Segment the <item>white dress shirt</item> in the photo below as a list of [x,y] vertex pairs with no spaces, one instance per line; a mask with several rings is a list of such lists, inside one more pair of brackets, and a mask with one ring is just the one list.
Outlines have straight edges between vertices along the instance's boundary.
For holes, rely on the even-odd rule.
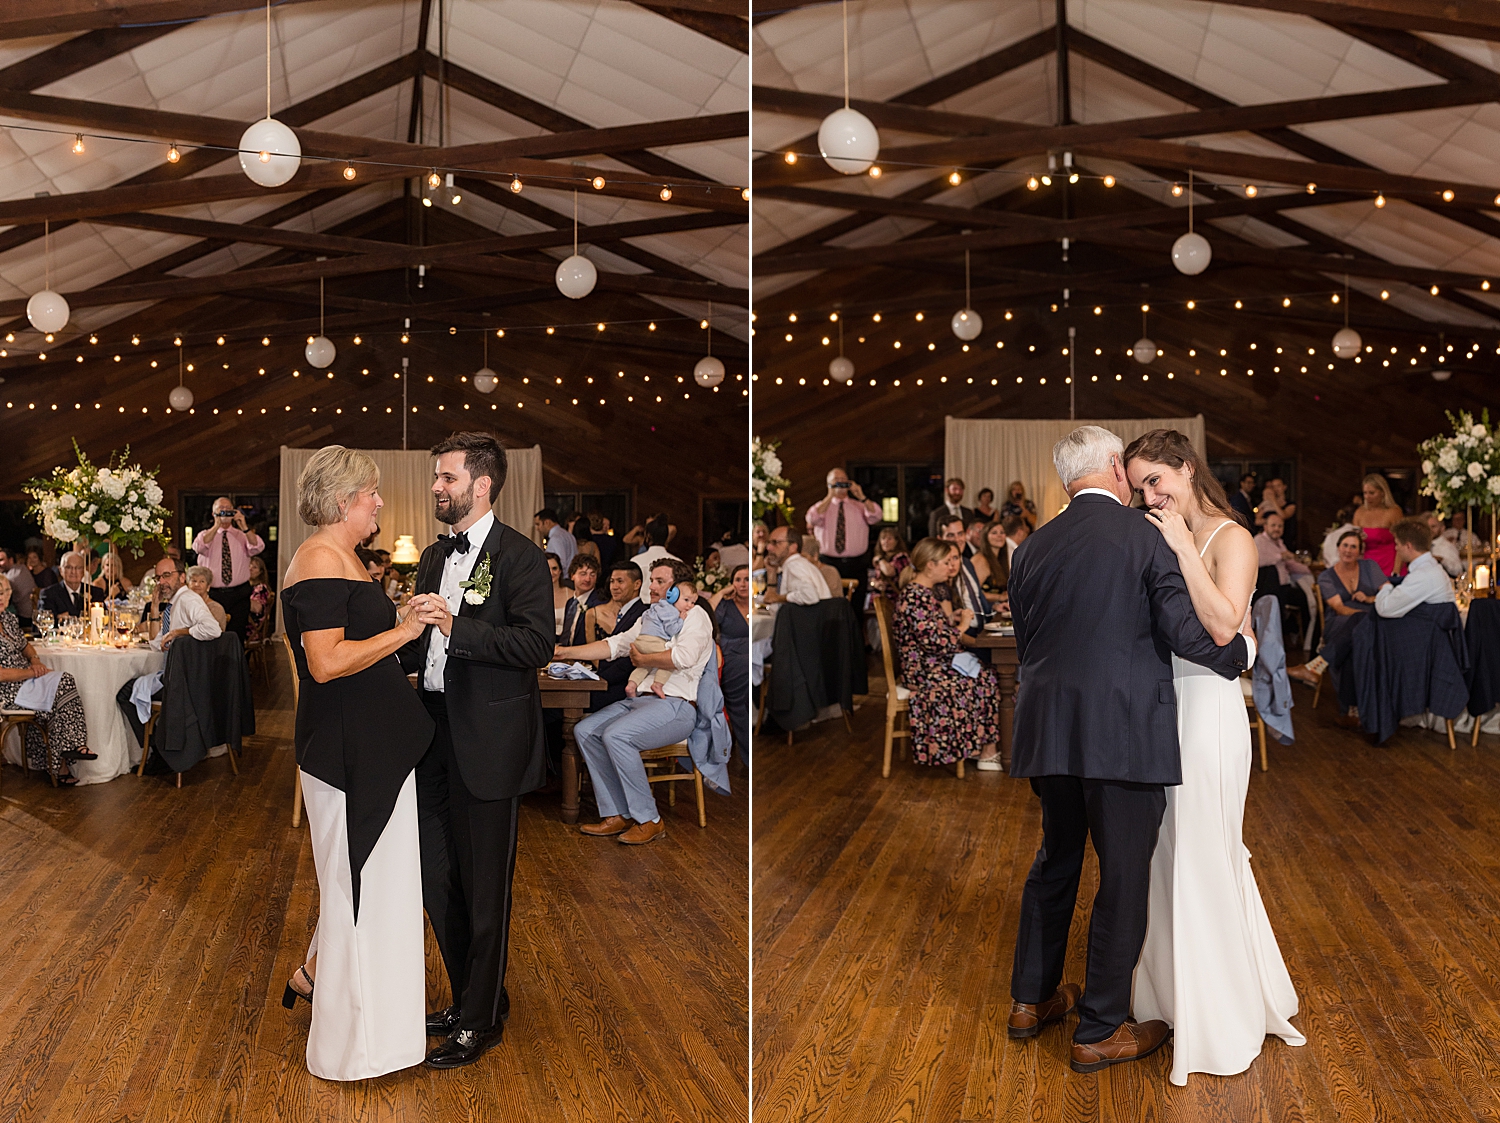
[[150,646],[157,650],[163,650],[163,637],[166,633],[186,627],[191,638],[202,640],[212,640],[221,635],[223,630],[202,597],[184,585],[173,596],[170,602],[170,613],[166,622],[168,627],[159,633],[157,637],[150,641]]
[[1113,500],[1117,503],[1122,503],[1117,495],[1107,489],[1095,487],[1082,488],[1071,497],[1074,499],[1087,494],[1095,494],[1105,496]]
[[1411,562],[1406,576],[1399,585],[1387,584],[1380,589],[1375,598],[1375,609],[1379,616],[1391,618],[1400,618],[1422,603],[1450,603],[1456,600],[1451,580],[1430,551],[1420,555]]
[[1014,553],[1020,543],[1006,535],[1006,559],[1008,565],[1013,562]]
[[[671,655],[674,669],[662,687],[664,695],[680,698],[696,704],[699,681],[714,647],[713,640],[713,626],[706,612],[695,606],[687,615],[678,634],[666,642]],[[640,634],[644,617],[624,632],[604,639],[609,646],[611,660],[628,655],[631,646]]]
[[[493,528],[495,519],[491,511],[486,513],[464,533],[471,544],[466,552],[453,551],[445,558],[438,592],[447,603],[450,613],[457,615],[462,605],[464,590],[459,587],[461,582],[469,579],[482,553],[482,546]],[[429,691],[442,692],[445,688],[444,677],[449,639],[435,625],[431,630],[427,659],[423,677],[423,688]]]
[[629,558],[641,571],[643,589],[649,589],[651,566],[660,559],[680,560],[664,546],[654,545]]
[[833,595],[819,567],[800,553],[795,552],[789,555],[779,574],[779,590],[788,602],[803,605],[812,605],[823,599],[830,599]]

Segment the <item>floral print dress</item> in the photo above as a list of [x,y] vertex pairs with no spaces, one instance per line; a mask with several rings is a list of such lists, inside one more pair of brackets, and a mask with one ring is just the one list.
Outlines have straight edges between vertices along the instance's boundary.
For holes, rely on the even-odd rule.
[[902,684],[910,690],[910,723],[912,755],[917,764],[943,765],[976,755],[978,747],[999,742],[999,685],[991,666],[985,665],[978,678],[968,678],[952,667],[953,656],[963,650],[954,627],[948,621],[934,592],[915,581],[900,592],[894,617],[897,648],[900,660]]
[[[31,768],[47,770],[48,742],[44,742],[40,726],[46,726],[54,768],[61,770],[64,766],[64,753],[87,748],[86,721],[76,683],[71,674],[63,671],[51,713],[38,713],[38,722],[26,727],[26,754]],[[21,669],[30,665],[24,651],[28,643],[15,614],[0,612],[0,668]],[[0,705],[12,708],[23,681],[0,682]]]

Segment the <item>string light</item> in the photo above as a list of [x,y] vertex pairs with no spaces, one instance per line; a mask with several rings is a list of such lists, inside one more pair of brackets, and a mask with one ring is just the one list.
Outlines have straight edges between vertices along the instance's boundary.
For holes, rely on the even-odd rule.
[[953,170],[947,178],[950,185],[956,187],[960,185],[962,181],[962,178],[958,170]]
[[181,158],[181,153],[174,141],[170,146],[167,153],[166,158],[169,163],[174,164],[178,163]]
[[519,177],[513,176],[512,180],[509,185],[509,190],[515,194],[520,194],[523,189],[523,184]]
[[606,185],[605,177],[596,175],[591,181],[592,187],[596,190],[603,190]]
[[1116,178],[1111,174],[1107,174],[1102,178],[1102,183],[1105,188],[1113,188],[1116,184]]
[[785,163],[789,165],[795,165],[797,162],[797,154],[792,151],[787,151],[784,156]]
[[76,134],[72,148],[73,154],[83,154],[85,150],[84,140],[82,134]]
[[347,181],[353,181],[356,177],[357,173],[355,167],[351,164],[347,164],[343,170],[343,178]]
[[876,179],[880,178],[883,173],[881,168],[877,165],[872,165],[868,171],[868,175],[872,178]]
[[1444,189],[1441,195],[1444,202],[1452,202],[1455,196],[1452,189]]
[[659,195],[663,202],[668,201],[672,198],[673,192],[669,186],[664,185],[661,189]]
[[1384,208],[1386,205],[1386,200],[1383,194],[1377,194],[1374,205],[1378,208]]

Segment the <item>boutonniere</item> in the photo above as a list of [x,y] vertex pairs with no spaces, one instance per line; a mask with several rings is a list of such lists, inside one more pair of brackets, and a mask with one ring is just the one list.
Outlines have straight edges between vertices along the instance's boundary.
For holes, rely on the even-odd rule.
[[489,554],[485,553],[467,580],[460,582],[459,587],[464,590],[464,601],[471,605],[480,605],[489,597],[492,577]]

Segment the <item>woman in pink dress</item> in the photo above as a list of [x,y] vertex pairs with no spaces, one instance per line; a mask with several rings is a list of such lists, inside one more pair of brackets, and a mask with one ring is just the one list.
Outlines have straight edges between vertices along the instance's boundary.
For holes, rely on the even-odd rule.
[[1395,502],[1387,482],[1383,476],[1373,473],[1364,477],[1362,482],[1363,502],[1354,512],[1353,524],[1365,532],[1365,557],[1375,562],[1387,576],[1394,575],[1399,567],[1395,557],[1395,541],[1391,528],[1402,516],[1402,511]]

